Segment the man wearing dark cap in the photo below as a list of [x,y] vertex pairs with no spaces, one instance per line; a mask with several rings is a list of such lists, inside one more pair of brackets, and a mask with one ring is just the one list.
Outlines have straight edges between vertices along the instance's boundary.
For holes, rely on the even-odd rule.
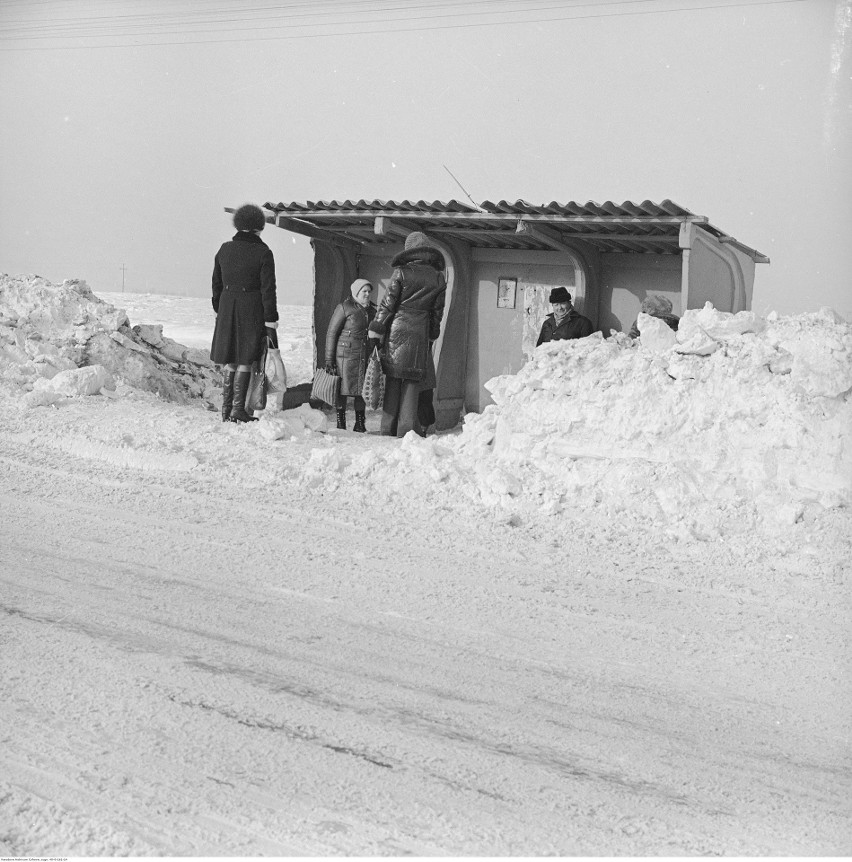
[[542,326],[536,347],[545,342],[557,340],[578,339],[590,335],[594,330],[593,325],[589,319],[581,315],[574,309],[571,301],[572,297],[564,286],[558,286],[551,290],[549,298],[553,311],[546,318]]

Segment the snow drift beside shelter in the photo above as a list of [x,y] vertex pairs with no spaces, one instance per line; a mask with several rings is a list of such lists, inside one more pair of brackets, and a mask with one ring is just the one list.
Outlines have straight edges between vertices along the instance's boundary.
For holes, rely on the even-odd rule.
[[[829,310],[784,319],[772,314],[764,321],[747,312],[731,316],[708,307],[685,313],[673,345],[655,337],[633,341],[620,334],[606,340],[599,334],[581,340],[543,344],[519,374],[494,378],[486,384],[495,401],[481,416],[467,416],[461,452],[492,450],[494,458],[521,480],[528,495],[534,488],[547,512],[559,512],[596,505],[672,523],[707,537],[732,529],[746,529],[761,521],[795,523],[809,505],[832,507],[852,504],[852,328]],[[656,335],[659,322],[648,317],[649,329]]]

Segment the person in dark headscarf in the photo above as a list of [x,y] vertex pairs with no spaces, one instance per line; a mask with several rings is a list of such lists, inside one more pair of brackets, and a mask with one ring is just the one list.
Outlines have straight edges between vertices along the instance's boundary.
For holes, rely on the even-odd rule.
[[259,237],[266,223],[262,210],[254,204],[245,204],[234,212],[233,221],[238,233],[221,247],[215,257],[212,281],[212,302],[216,320],[210,355],[212,362],[224,366],[222,412],[222,420],[243,423],[257,420],[244,409],[251,373],[251,365],[260,359],[264,338],[269,337],[274,348],[278,346],[276,329],[278,318],[274,259],[272,251]]
[[394,270],[391,281],[370,327],[370,337],[382,339],[382,363],[386,378],[381,429],[383,435],[403,437],[410,430],[423,434],[418,417],[418,403],[430,368],[432,344],[439,337],[446,293],[445,264],[441,252],[430,244],[425,234],[414,231],[406,237],[404,250],[392,259]]
[[552,313],[545,318],[541,328],[536,347],[543,343],[551,341],[583,338],[591,334],[594,330],[593,325],[589,319],[579,314],[573,306],[571,295],[564,286],[559,286],[552,289],[548,297],[552,308]]
[[353,432],[365,432],[366,406],[362,394],[367,363],[369,357],[367,338],[368,326],[375,316],[377,307],[370,301],[374,285],[367,280],[359,277],[350,286],[351,296],[336,306],[332,314],[327,331],[325,351],[326,361],[325,370],[332,374],[339,374],[341,378],[340,393],[336,404],[338,429],[346,429],[346,409],[348,395],[353,397],[355,420]]

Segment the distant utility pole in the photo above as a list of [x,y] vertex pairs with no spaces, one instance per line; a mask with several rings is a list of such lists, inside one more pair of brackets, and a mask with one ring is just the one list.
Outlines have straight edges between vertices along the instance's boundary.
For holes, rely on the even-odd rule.
[[125,277],[126,267],[123,263],[120,268],[122,272],[122,292],[126,291],[125,290]]

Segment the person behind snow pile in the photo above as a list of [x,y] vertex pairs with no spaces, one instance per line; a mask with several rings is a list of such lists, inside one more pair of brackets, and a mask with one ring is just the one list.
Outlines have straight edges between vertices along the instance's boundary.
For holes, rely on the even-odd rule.
[[552,313],[545,318],[541,328],[536,347],[543,343],[552,341],[583,338],[591,334],[594,328],[590,320],[580,314],[574,309],[571,301],[572,297],[564,286],[559,286],[552,289],[548,297],[552,308]]
[[[672,304],[669,299],[661,295],[649,295],[642,301],[640,311],[665,321],[672,330],[677,331],[680,318],[672,313]],[[634,322],[628,334],[632,338],[638,338],[640,334],[638,326],[638,318]]]
[[266,223],[262,210],[254,204],[245,204],[234,212],[233,223],[238,231],[232,239],[221,246],[215,258],[212,280],[212,302],[216,320],[210,356],[214,363],[225,366],[223,382],[222,420],[243,423],[257,420],[245,410],[251,365],[260,358],[264,338],[269,337],[274,348],[278,346],[276,329],[278,320],[275,271],[273,253],[259,236]]
[[445,300],[446,285],[443,256],[420,231],[407,235],[404,249],[391,260],[394,270],[390,284],[369,327],[371,337],[383,339],[382,363],[386,376],[381,427],[382,435],[402,437],[410,430],[423,434],[418,417],[418,406],[421,390],[434,386],[434,369],[431,358],[432,345],[439,335]]
[[354,280],[350,288],[351,296],[336,306],[332,314],[327,331],[325,349],[326,362],[325,369],[328,373],[339,374],[341,378],[340,391],[337,401],[337,429],[346,429],[346,409],[348,396],[353,396],[355,416],[354,432],[366,432],[365,420],[366,406],[361,394],[364,382],[367,363],[374,341],[368,346],[367,334],[369,325],[375,317],[376,307],[370,300],[374,286],[367,280],[361,278]]

